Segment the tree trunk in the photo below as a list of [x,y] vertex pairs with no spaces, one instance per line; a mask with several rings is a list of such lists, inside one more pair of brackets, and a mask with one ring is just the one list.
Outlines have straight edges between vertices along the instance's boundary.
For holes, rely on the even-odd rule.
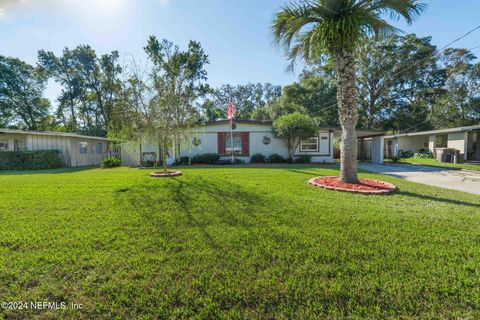
[[167,143],[163,142],[161,147],[162,159],[162,163],[164,171],[165,172],[167,172],[168,171],[166,157],[167,157],[166,152],[166,144]]
[[334,55],[334,60],[337,85],[337,95],[339,119],[342,129],[342,134],[340,150],[340,180],[347,183],[358,183],[357,170],[357,138],[355,129],[358,119],[356,104],[355,69],[354,62],[354,54],[346,49],[342,49]]

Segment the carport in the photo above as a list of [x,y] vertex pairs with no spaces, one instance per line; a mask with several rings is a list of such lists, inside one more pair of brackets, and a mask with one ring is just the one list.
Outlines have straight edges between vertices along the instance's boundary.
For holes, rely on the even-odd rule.
[[[376,164],[383,164],[384,158],[384,140],[385,132],[383,131],[364,129],[357,129],[356,131],[358,142],[358,160],[363,161],[370,161]],[[341,139],[342,129],[335,129],[334,134],[334,148],[338,147]]]

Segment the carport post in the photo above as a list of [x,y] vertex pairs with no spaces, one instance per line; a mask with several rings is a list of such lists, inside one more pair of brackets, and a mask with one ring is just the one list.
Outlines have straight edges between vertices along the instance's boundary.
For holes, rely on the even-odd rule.
[[384,158],[384,137],[383,135],[381,136],[373,136],[372,138],[371,153],[371,162],[377,164],[383,164]]

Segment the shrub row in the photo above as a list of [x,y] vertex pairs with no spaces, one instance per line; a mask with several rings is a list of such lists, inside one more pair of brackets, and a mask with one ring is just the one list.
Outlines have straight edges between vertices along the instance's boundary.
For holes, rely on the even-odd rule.
[[58,168],[63,166],[59,150],[40,150],[36,151],[0,151],[0,170],[30,170],[49,169]]
[[201,154],[193,156],[191,159],[191,163],[194,164],[214,164],[219,161],[220,157],[218,154],[214,153],[204,153],[206,154]]
[[262,154],[258,153],[253,155],[252,154],[251,161],[253,163],[310,163],[311,161],[311,156],[309,155],[303,155],[295,157],[293,160],[288,158],[286,159],[281,156],[281,155],[274,153],[276,154],[271,154],[270,156],[266,157]]
[[[199,154],[192,157],[192,158],[184,156],[177,160],[174,165],[181,166],[185,166],[193,164],[217,164],[221,165],[232,164],[230,159],[221,160],[219,155],[215,153],[206,153],[204,154]],[[291,162],[300,163],[311,163],[311,155],[303,155],[296,157],[293,162],[289,159],[286,159],[280,155],[275,153],[267,157],[260,153],[256,153],[251,156],[250,161],[252,163],[293,163]],[[245,162],[242,159],[235,158],[235,164],[240,164]]]
[[416,153],[409,151],[399,150],[398,153],[398,158],[402,158],[406,159],[410,158],[421,159],[429,159],[434,158],[433,154],[429,151],[423,151]]

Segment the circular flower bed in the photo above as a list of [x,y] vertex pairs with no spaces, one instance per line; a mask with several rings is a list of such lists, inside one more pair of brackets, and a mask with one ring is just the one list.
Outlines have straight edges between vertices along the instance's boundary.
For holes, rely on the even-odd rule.
[[181,176],[182,174],[182,172],[178,171],[169,171],[165,172],[154,172],[150,173],[150,176],[153,177],[157,178],[166,177],[172,177]]
[[317,177],[309,180],[309,184],[319,187],[340,191],[357,193],[366,194],[389,194],[395,192],[396,186],[390,183],[385,182],[376,180],[368,179],[359,179],[359,183],[355,184],[345,183],[341,181],[335,176],[328,176],[326,177]]

